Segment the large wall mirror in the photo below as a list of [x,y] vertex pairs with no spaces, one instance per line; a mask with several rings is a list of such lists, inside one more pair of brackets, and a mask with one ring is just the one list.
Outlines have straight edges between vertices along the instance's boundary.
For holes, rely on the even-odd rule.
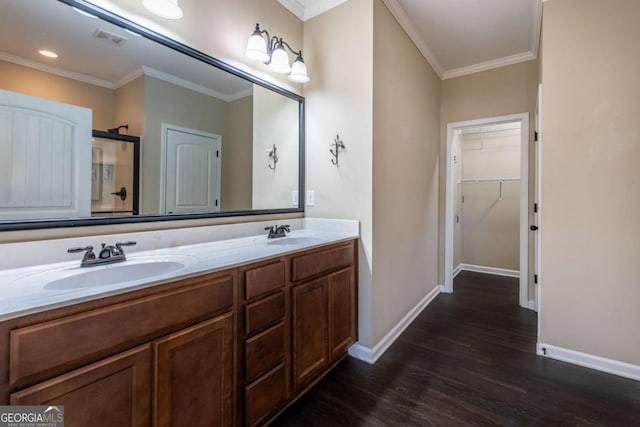
[[0,0],[0,230],[5,230],[150,221],[270,213],[302,212],[304,135],[304,98],[258,79],[195,50],[82,1],[64,0]]

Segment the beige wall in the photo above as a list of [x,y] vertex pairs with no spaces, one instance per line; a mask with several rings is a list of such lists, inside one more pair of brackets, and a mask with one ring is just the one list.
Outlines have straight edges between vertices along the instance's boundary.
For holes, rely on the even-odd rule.
[[438,284],[438,162],[440,111],[440,80],[381,0],[374,0],[373,60],[373,254],[373,344],[377,343],[414,307]]
[[92,125],[93,129],[105,130],[114,126],[115,95],[113,90],[85,83],[23,66],[0,60],[0,89],[3,89],[60,102],[92,109]]
[[[253,168],[252,177],[253,181],[252,204],[252,209],[292,208],[292,192],[299,189],[299,128],[297,119],[299,115],[299,102],[257,85],[253,86]],[[269,159],[268,152],[272,150],[275,144],[276,149],[277,163],[274,170],[269,168],[274,163]]]
[[252,210],[252,176],[253,140],[253,99],[251,95],[228,103],[227,108],[227,119],[222,156],[221,191],[221,211],[242,210]]
[[[538,75],[538,66],[537,61],[529,61],[521,63],[442,81],[442,89],[440,151],[440,163],[439,229],[441,230],[439,238],[439,273],[440,283],[444,283],[445,199],[445,169],[444,158],[446,147],[446,127],[448,123],[520,113],[529,113],[530,133],[530,159],[533,159],[533,149],[534,115],[536,106]],[[529,299],[532,299],[534,290],[532,277],[533,273],[533,266],[531,262],[529,267],[530,277]],[[530,194],[533,193],[534,180],[530,178]],[[530,239],[529,250],[533,250],[533,239]],[[534,169],[531,164],[530,169],[530,177]],[[530,207],[534,200],[530,200]]]
[[145,119],[143,139],[141,154],[141,177],[142,191],[141,209],[142,213],[160,213],[161,151],[161,131],[163,123],[215,134],[222,136],[222,144],[223,150],[225,145],[224,137],[227,120],[227,102],[151,77],[145,76]]
[[640,284],[636,268],[640,255],[640,146],[640,57],[637,53],[640,36],[640,3],[634,0],[621,0],[614,3],[591,0],[553,0],[545,4],[543,24],[543,68],[541,207],[541,342],[638,365],[640,361]]
[[[127,124],[129,127],[126,133],[130,135],[138,136],[142,137],[144,135],[145,109],[145,77],[141,76],[136,79],[119,88],[115,92],[115,126]],[[145,143],[143,139],[142,144]]]
[[[519,224],[520,202],[520,181],[503,183],[502,198],[500,199],[499,182],[471,183],[463,183],[464,202],[460,211],[461,225],[460,242],[461,262],[466,264],[513,270],[519,270],[520,234]],[[482,142],[479,133],[464,133],[463,138],[463,179],[494,178],[520,178],[520,154],[521,136],[518,130],[482,133]]]
[[[372,345],[372,285],[371,281],[372,239],[372,183],[373,27],[373,3],[369,0],[350,0],[327,12],[305,22],[304,29],[304,47],[305,61],[312,79],[305,87],[306,109],[306,189],[315,190],[316,206],[306,208],[306,215],[312,217],[347,218],[360,220],[361,242],[359,257],[359,341],[365,345]],[[330,163],[329,147],[338,133],[347,148],[341,153],[339,168]]]

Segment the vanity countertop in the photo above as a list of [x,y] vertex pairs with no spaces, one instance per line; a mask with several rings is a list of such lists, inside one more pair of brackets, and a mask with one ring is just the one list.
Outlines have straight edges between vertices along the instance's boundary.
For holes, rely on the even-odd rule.
[[[313,227],[294,230],[285,238],[267,239],[265,234],[219,240],[129,253],[125,262],[101,266],[80,268],[81,254],[75,254],[78,260],[19,267],[0,270],[0,321],[144,288],[258,261],[304,250],[359,238],[357,221],[349,221],[356,225],[344,227],[344,221],[341,227]],[[68,284],[64,281],[71,276],[83,275],[88,273],[102,283],[92,286]],[[151,263],[161,268],[150,275],[144,273],[153,270]]]

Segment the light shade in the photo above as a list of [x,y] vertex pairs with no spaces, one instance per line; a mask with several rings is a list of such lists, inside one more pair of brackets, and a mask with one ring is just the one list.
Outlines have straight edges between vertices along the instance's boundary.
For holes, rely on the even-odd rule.
[[306,83],[310,81],[307,71],[307,68],[300,55],[294,62],[291,68],[291,73],[287,79],[296,83]]
[[170,19],[179,19],[184,15],[181,9],[178,5],[178,0],[142,0],[143,6],[152,13],[163,18]]
[[263,36],[259,33],[254,32],[248,41],[247,46],[246,52],[246,56],[252,59],[260,61],[265,62],[269,60],[269,56],[267,52],[266,42]]
[[291,70],[289,63],[288,55],[281,45],[273,50],[271,57],[271,63],[269,64],[269,68],[274,71],[280,73],[289,73]]

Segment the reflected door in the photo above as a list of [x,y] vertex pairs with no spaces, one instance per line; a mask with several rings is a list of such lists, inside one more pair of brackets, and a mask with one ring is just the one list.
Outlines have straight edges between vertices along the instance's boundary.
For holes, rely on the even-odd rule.
[[165,160],[164,179],[164,213],[191,213],[214,212],[220,211],[221,136],[194,130],[164,125],[164,156]]

